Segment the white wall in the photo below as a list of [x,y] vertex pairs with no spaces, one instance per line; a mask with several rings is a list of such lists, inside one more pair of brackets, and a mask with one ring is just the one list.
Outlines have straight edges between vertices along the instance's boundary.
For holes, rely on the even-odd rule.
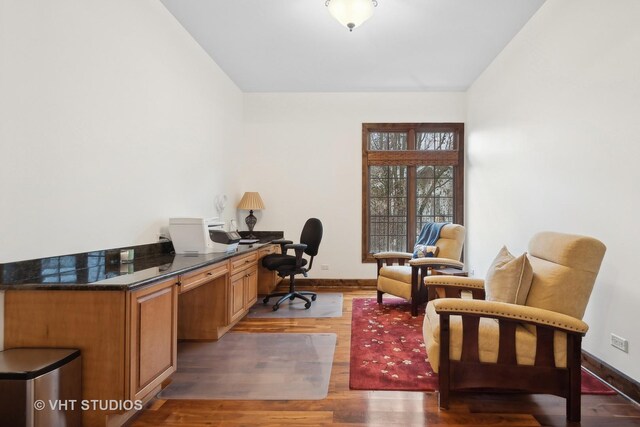
[[[259,213],[256,230],[284,230],[286,238],[298,241],[302,227],[308,217],[317,217],[323,221],[325,235],[310,275],[317,278],[375,278],[375,264],[361,264],[362,122],[464,122],[466,101],[465,93],[319,93],[245,94],[244,138],[248,148],[242,154],[246,159],[245,167],[238,171],[241,189],[236,196],[236,204],[244,191],[259,191],[267,208]],[[245,210],[238,213],[240,225],[244,226]],[[329,265],[329,271],[320,270],[321,263]]]
[[213,215],[215,194],[237,191],[228,154],[241,136],[242,93],[180,25],[158,0],[72,1],[0,0],[0,159],[1,228],[0,263],[157,241],[157,234],[170,216]]
[[[636,21],[640,13],[640,2],[633,0],[548,0],[531,20],[472,86],[468,93],[467,147],[467,254],[470,267],[482,276],[501,245],[506,243],[515,254],[524,251],[531,235],[540,230],[553,230],[590,235],[603,240],[608,249],[585,316],[591,328],[584,342],[585,349],[636,380],[640,380],[640,329],[638,273],[635,269],[640,231],[637,222],[640,200],[638,194],[640,147],[640,29]],[[609,335],[612,331],[630,340],[629,354],[610,347]]]
[[[640,204],[634,185],[640,178],[635,162],[640,156],[640,79],[640,30],[635,21],[640,11],[640,1],[549,0],[470,89],[466,93],[242,94],[159,2],[153,0],[93,2],[65,0],[50,2],[0,0],[0,193],[4,198],[0,212],[0,263],[153,241],[169,216],[214,214],[213,201],[216,194],[230,195],[225,220],[235,214],[234,207],[244,191],[260,191],[268,209],[258,213],[258,230],[282,230],[295,241],[306,218],[317,215],[325,224],[325,236],[312,276],[330,278],[374,278],[375,266],[361,263],[361,123],[366,122],[467,122],[467,259],[480,277],[503,242],[516,252],[525,250],[527,240],[536,230],[551,229],[592,235],[606,242],[608,251],[585,318],[591,326],[584,348],[636,379],[640,379],[638,321],[639,287],[635,285],[635,250],[640,236],[634,220]],[[630,339],[629,355],[609,346],[610,331]],[[329,271],[322,271],[319,264],[329,264]],[[242,158],[244,166],[229,160]],[[238,213],[241,225],[246,212]]]

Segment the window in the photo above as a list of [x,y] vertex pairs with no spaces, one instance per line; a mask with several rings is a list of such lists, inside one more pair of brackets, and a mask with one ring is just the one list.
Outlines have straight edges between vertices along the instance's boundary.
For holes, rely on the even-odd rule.
[[433,124],[363,124],[363,231],[362,258],[364,262],[374,262],[373,253],[384,251],[412,251],[416,238],[425,222],[451,222],[463,224],[464,125],[460,123]]

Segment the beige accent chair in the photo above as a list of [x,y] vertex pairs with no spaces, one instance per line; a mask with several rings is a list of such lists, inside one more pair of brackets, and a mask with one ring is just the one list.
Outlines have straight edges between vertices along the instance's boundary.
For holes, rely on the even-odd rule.
[[377,264],[377,302],[382,305],[384,293],[388,293],[411,301],[411,312],[414,317],[418,315],[418,306],[427,301],[427,292],[422,279],[429,274],[429,270],[433,268],[450,267],[462,269],[464,264],[460,261],[465,237],[465,229],[462,225],[454,224],[447,224],[441,228],[440,236],[435,245],[438,249],[437,257],[429,257],[412,259],[412,253],[404,252],[383,252],[374,254]]
[[[449,404],[449,391],[467,389],[505,389],[557,395],[566,398],[566,414],[569,421],[580,421],[581,377],[581,340],[589,327],[582,319],[606,249],[605,245],[594,238],[553,232],[537,233],[530,241],[528,258],[533,270],[533,277],[530,290],[524,305],[488,301],[484,300],[484,281],[480,279],[448,276],[434,276],[425,278],[425,286],[439,288],[446,298],[432,300],[427,305],[423,331],[428,356],[432,367],[439,375],[440,407],[447,408]],[[461,298],[464,291],[471,292],[473,299]]]

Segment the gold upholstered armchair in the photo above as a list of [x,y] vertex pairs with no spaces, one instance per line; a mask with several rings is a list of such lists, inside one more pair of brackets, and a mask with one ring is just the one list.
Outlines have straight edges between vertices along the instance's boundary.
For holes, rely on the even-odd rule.
[[427,292],[422,279],[427,276],[430,269],[434,268],[449,267],[460,269],[465,265],[460,261],[465,237],[465,228],[458,224],[446,224],[441,228],[439,237],[433,249],[436,256],[412,259],[412,253],[398,252],[383,252],[374,254],[377,264],[377,302],[381,305],[385,292],[411,301],[411,312],[414,317],[418,315],[418,306],[427,301]]
[[[551,232],[535,234],[529,243],[528,253],[514,258],[504,247],[489,269],[486,280],[463,277],[442,276],[426,277],[425,285],[438,291],[433,293],[445,297],[432,300],[427,305],[423,331],[429,361],[439,376],[440,407],[448,408],[450,390],[494,389],[518,390],[533,393],[552,394],[566,398],[566,414],[569,421],[580,421],[581,379],[581,340],[589,327],[582,319],[606,249],[605,245],[594,238]],[[464,298],[469,292],[474,298]]]

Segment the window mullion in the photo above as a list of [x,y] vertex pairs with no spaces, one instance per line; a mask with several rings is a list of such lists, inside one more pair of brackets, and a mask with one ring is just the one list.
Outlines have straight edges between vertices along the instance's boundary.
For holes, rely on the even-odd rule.
[[[406,229],[407,237],[407,252],[411,251],[415,245],[416,214],[416,167],[407,164],[407,175],[408,179],[407,186],[407,231]],[[409,129],[407,144],[408,151],[414,151],[415,153],[417,143],[416,142],[416,133],[415,128]]]
[[416,216],[416,195],[417,191],[416,174],[416,166],[408,166],[407,199],[407,251],[411,253],[415,245],[417,223]]

